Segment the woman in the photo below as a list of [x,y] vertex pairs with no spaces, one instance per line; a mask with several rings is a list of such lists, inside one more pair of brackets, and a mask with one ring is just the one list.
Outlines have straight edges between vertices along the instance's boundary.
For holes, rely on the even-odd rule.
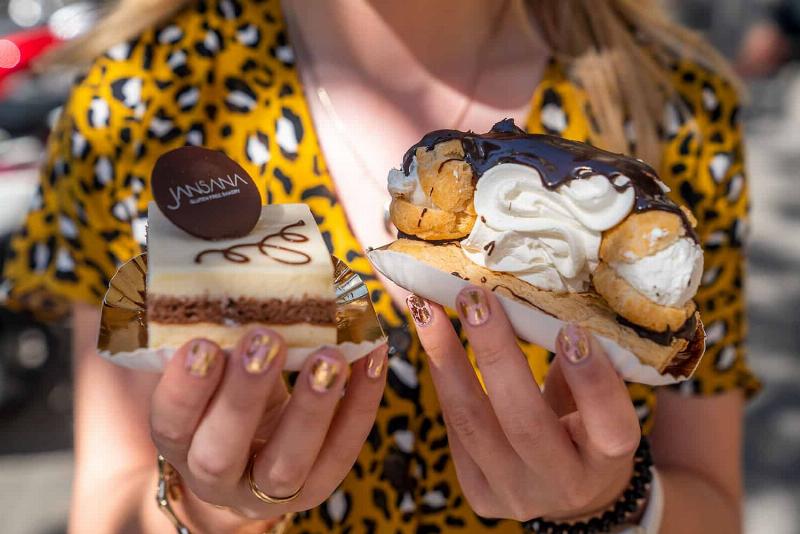
[[[746,201],[737,99],[724,64],[704,43],[666,20],[654,3],[629,0],[388,1],[210,0],[199,2],[129,1],[122,4],[95,33],[64,52],[72,59],[105,50],[75,88],[52,137],[41,191],[7,270],[11,304],[42,309],[55,295],[71,300],[75,334],[76,412],[76,475],[71,523],[75,532],[165,532],[169,525],[152,501],[156,449],[177,469],[184,495],[173,507],[182,521],[198,532],[262,532],[280,522],[291,532],[520,532],[524,521],[540,516],[557,523],[590,518],[614,504],[630,482],[639,433],[650,434],[663,504],[661,532],[737,532],[741,526],[741,420],[744,398],[758,388],[743,359],[742,238]],[[501,117],[511,117],[531,131],[551,133],[634,154],[658,166],[674,197],[694,210],[707,254],[704,284],[697,297],[709,332],[709,350],[694,378],[675,389],[624,386],[599,348],[575,325],[562,332],[556,358],[533,346],[518,347],[497,301],[479,291],[464,294],[463,337],[471,343],[469,360],[442,308],[411,296],[414,321],[400,306],[405,295],[374,278],[361,248],[391,240],[384,226],[385,173],[425,131],[446,126],[483,131]],[[98,318],[97,305],[116,266],[142,250],[149,173],[158,154],[187,143],[222,149],[256,177],[267,201],[309,203],[335,253],[368,278],[373,299],[388,332],[391,349],[387,366],[379,352],[352,366],[344,398],[345,372],[321,385],[307,367],[288,396],[274,364],[258,376],[244,372],[242,348],[226,355],[202,339],[183,347],[161,378],[115,368],[93,355]],[[277,497],[294,497],[284,504],[265,504],[252,489]],[[281,344],[270,332],[252,332],[241,347],[256,339]],[[480,367],[488,394],[484,394],[469,361]],[[627,521],[636,522],[649,509],[645,501]],[[255,454],[249,487],[248,466],[251,447]]]

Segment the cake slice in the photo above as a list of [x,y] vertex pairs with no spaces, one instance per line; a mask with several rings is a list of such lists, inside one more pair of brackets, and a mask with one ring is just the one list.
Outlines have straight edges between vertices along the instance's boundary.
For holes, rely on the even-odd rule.
[[245,236],[211,241],[189,235],[170,221],[154,202],[149,204],[147,245],[148,259],[147,289],[148,343],[150,348],[177,347],[193,338],[202,337],[214,341],[224,348],[233,348],[246,330],[254,326],[266,326],[278,332],[290,346],[313,347],[337,342],[335,295],[333,279],[333,267],[328,250],[308,206],[302,204],[264,205],[254,228]]

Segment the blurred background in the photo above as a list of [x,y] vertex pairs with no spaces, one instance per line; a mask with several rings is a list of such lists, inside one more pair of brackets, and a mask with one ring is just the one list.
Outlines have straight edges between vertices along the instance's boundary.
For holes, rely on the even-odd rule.
[[[664,0],[677,18],[703,33],[734,62],[751,90],[746,116],[752,208],[749,260],[750,363],[767,387],[747,408],[746,462],[746,534],[800,534],[800,181],[800,0]],[[71,476],[71,386],[69,356],[70,333],[66,324],[45,326],[0,309],[0,531],[4,534],[53,534],[65,532]],[[35,188],[47,133],[69,90],[73,75],[49,73],[33,77],[29,71],[31,61],[44,51],[90,28],[102,13],[104,1],[38,0],[0,0],[0,247],[7,247],[8,235],[20,225]]]

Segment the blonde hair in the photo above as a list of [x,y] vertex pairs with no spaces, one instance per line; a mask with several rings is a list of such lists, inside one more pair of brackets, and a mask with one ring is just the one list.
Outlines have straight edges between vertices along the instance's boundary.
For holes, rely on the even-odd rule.
[[[524,8],[537,24],[556,59],[565,66],[570,76],[585,89],[597,134],[591,141],[605,149],[621,153],[632,153],[654,165],[660,163],[662,150],[658,130],[666,101],[675,95],[666,55],[688,59],[722,76],[740,90],[738,80],[726,60],[698,35],[670,19],[656,0],[517,0],[517,7]],[[47,65],[84,63],[103,53],[109,48],[167,20],[195,0],[120,0],[91,33],[71,42],[45,59]]]
[[532,15],[537,19],[543,34],[557,60],[568,67],[570,76],[584,88],[598,135],[596,144],[612,152],[632,153],[652,164],[660,164],[663,149],[658,133],[667,100],[673,99],[679,105],[669,64],[680,59],[687,59],[721,76],[741,92],[740,82],[727,61],[700,36],[670,19],[656,0],[528,0]]

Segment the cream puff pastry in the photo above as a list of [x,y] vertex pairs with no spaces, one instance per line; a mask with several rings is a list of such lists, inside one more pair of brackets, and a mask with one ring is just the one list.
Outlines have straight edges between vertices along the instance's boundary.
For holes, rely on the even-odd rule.
[[699,286],[703,265],[703,253],[694,230],[696,222],[691,213],[668,198],[668,188],[659,180],[654,170],[642,161],[552,136],[527,134],[508,119],[498,123],[486,134],[448,130],[432,131],[406,153],[401,169],[391,170],[388,181],[392,200],[390,214],[401,238],[383,249],[410,255],[421,262],[488,288],[564,321],[575,321],[629,349],[644,363],[664,373],[687,358],[687,349],[697,350],[704,332],[693,298]]

